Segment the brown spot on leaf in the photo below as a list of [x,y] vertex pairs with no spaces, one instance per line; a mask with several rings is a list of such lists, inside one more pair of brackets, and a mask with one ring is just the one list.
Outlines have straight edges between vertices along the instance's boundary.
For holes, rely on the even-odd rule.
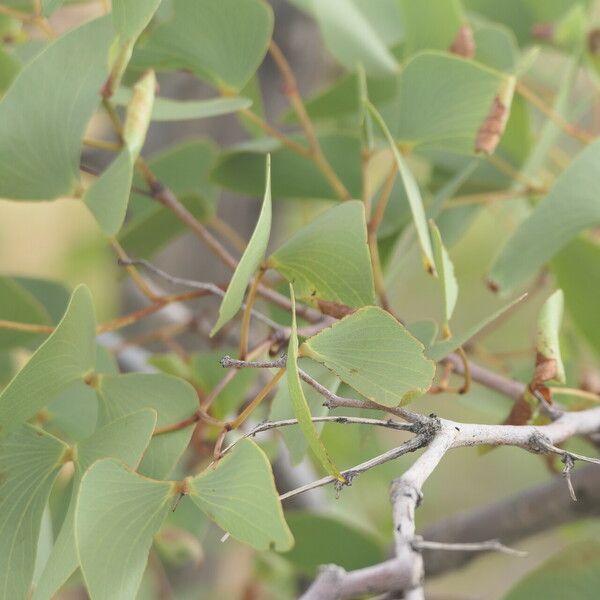
[[509,414],[504,424],[511,425],[526,425],[533,418],[533,408],[523,395],[522,397],[515,401]]
[[588,49],[591,54],[595,56],[600,55],[600,28],[593,28],[588,34]]
[[476,48],[472,30],[469,24],[466,23],[461,25],[452,43],[449,48],[449,52],[465,58],[473,58],[475,54]]
[[351,314],[355,312],[355,309],[343,304],[319,299],[318,302],[318,306],[321,312],[325,315],[340,319]]
[[536,361],[535,368],[531,384],[531,388],[534,390],[541,390],[543,383],[556,378],[557,376],[557,362],[555,359],[546,357],[539,352],[536,355]]
[[494,99],[487,115],[480,127],[475,142],[475,152],[482,153],[488,155],[493,154],[500,141],[505,129],[508,120],[515,84],[515,78],[511,76],[506,79],[503,85]]
[[494,281],[488,278],[485,282],[486,286],[494,293],[498,293],[500,288],[498,284]]
[[542,22],[544,23],[537,23],[533,24],[530,30],[531,36],[537,39],[550,41],[554,38],[555,27],[553,23]]

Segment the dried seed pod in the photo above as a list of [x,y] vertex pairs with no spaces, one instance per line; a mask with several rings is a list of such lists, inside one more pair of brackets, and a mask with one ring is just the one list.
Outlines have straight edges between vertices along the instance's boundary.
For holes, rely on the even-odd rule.
[[138,156],[145,139],[150,122],[156,88],[156,77],[153,70],[148,70],[142,76],[139,81],[134,85],[132,97],[127,107],[126,117],[123,132],[123,138],[131,154],[134,158]]
[[476,47],[472,29],[468,23],[464,23],[460,27],[453,41],[448,50],[452,53],[465,58],[473,58],[475,55]]
[[510,76],[505,79],[503,84],[499,91],[494,98],[490,109],[477,134],[475,142],[475,151],[489,155],[493,154],[504,132],[509,115],[516,82],[515,76]]

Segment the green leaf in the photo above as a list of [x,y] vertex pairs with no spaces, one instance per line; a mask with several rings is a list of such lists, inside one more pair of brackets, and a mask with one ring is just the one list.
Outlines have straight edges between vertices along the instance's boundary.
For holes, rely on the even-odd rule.
[[413,175],[405,161],[401,155],[391,134],[387,126],[379,113],[371,103],[368,103],[368,108],[384,134],[389,144],[396,162],[399,174],[410,206],[415,227],[423,255],[424,264],[427,270],[434,271],[434,261],[433,252],[429,235],[423,203],[419,187]]
[[564,292],[566,308],[579,333],[584,337],[595,351],[600,355],[600,322],[598,318],[598,308],[596,295],[589,291],[600,289],[600,247],[592,241],[580,238],[574,241],[562,250],[554,259],[552,263],[552,270],[560,287]]
[[51,15],[55,11],[63,4],[65,0],[42,0],[42,14],[47,17]]
[[462,333],[453,335],[450,339],[434,343],[426,351],[427,356],[436,362],[441,360],[449,354],[465,344],[471,338],[487,325],[495,320],[501,315],[526,297],[527,293],[521,296],[505,305],[481,321],[473,325]]
[[[297,465],[302,461],[306,454],[308,447],[308,441],[298,426],[281,427],[279,432],[283,439],[289,452],[291,465]],[[274,421],[294,418],[293,404],[289,391],[286,374],[282,379],[271,405],[270,419]],[[305,359],[300,359],[299,367],[335,394],[340,383],[338,378],[325,367]],[[309,410],[313,417],[323,416],[328,413],[328,409],[323,402],[323,396],[311,386],[301,381],[303,391]],[[314,423],[318,435],[322,431],[323,423]]]
[[[15,279],[0,275],[0,320],[37,324],[50,324],[49,315],[40,302]],[[6,329],[0,331],[0,350],[10,349],[18,346],[22,346],[39,339],[39,334],[22,332],[15,330]]]
[[83,199],[105,233],[110,236],[115,235],[121,227],[124,221],[132,183],[134,166],[143,145],[149,125],[156,85],[156,78],[153,71],[147,71],[135,85],[132,97],[127,107],[127,113],[123,128],[123,135],[124,147],[111,164],[101,175],[86,191]]
[[596,167],[600,158],[600,140],[588,145],[558,178],[548,195],[538,204],[530,215],[519,227],[504,247],[492,268],[490,280],[503,291],[507,292],[522,284],[535,274],[540,267],[577,236],[583,229],[600,224],[600,200],[595,191],[600,184],[600,172]]
[[382,543],[375,535],[366,530],[351,523],[336,517],[295,510],[287,513],[287,520],[295,540],[294,548],[289,552],[285,554],[285,558],[290,561],[303,572],[313,578],[322,564],[332,562],[347,570],[352,570],[378,563],[385,560],[385,551]]
[[253,233],[231,279],[219,309],[219,316],[217,322],[210,333],[211,337],[226,323],[234,317],[242,305],[245,291],[250,281],[263,261],[269,239],[272,215],[270,164],[270,157],[267,155],[265,190],[262,207]]
[[[264,182],[261,175],[265,152],[271,152],[272,166],[272,193],[275,198],[339,199],[322,173],[312,162],[292,151],[283,147],[277,142],[269,138],[262,138],[230,148],[221,155],[211,174],[212,180],[224,187],[248,195],[260,195],[264,187]],[[361,144],[358,135],[343,133],[332,133],[318,136],[323,153],[353,198],[360,198],[362,182],[361,166]],[[293,136],[294,141],[307,145],[304,138]]]
[[112,459],[104,459],[94,463],[82,478],[75,511],[75,534],[80,566],[91,600],[130,600],[135,597],[142,578],[153,537],[167,515],[175,492],[173,483],[148,479],[131,471],[124,465]]
[[188,69],[222,89],[241,90],[252,76],[264,58],[270,41],[273,27],[273,12],[267,4],[258,0],[174,0],[174,19],[158,27],[152,34],[145,48],[155,60],[156,67],[165,66],[170,69]]
[[444,312],[444,318],[447,325],[451,318],[455,307],[458,296],[458,284],[454,272],[454,266],[443,243],[440,232],[434,221],[429,220],[435,263],[435,268],[439,278],[442,289]]
[[[250,99],[243,97],[229,97],[190,101],[181,101],[163,97],[156,97],[154,103],[150,120],[157,122],[169,122],[202,119],[228,114],[250,107],[253,103]],[[131,90],[121,88],[114,96],[114,102],[119,105],[126,105],[131,97]]]
[[[342,76],[324,90],[319,92],[305,101],[305,107],[312,120],[337,119],[341,117],[358,113],[362,106],[359,94],[359,82],[357,73],[347,73]],[[392,101],[397,94],[398,86],[398,76],[380,78],[367,78],[367,84],[370,100],[376,104]],[[282,122],[289,123],[298,122],[295,110],[291,109],[282,116]]]
[[88,122],[99,102],[99,90],[108,73],[108,49],[113,34],[110,18],[101,18],[83,25],[58,38],[24,67],[0,104],[0,129],[3,133],[0,142],[0,197],[11,199],[46,200],[73,194],[78,186],[81,139]]
[[294,289],[290,283],[290,293],[292,301],[292,331],[289,339],[286,369],[286,374],[288,393],[291,402],[293,413],[298,422],[298,426],[312,451],[323,467],[329,474],[341,481],[346,481],[331,459],[325,447],[321,441],[315,425],[312,421],[310,409],[301,385],[298,364],[298,344]]
[[308,300],[316,298],[341,303],[353,307],[360,307],[374,302],[374,292],[371,262],[368,250],[364,207],[361,201],[347,201],[326,211],[296,233],[268,258],[268,265],[276,269],[299,289],[298,296]]
[[122,41],[136,39],[147,26],[159,5],[162,0],[114,0],[112,4],[112,11],[113,23],[116,30],[120,35]]
[[[191,139],[173,146],[151,158],[148,163],[156,177],[173,191],[184,205],[195,217],[204,222],[210,219],[215,211],[214,188],[208,180],[208,170],[214,160],[216,151],[212,143],[204,139]],[[119,241],[130,255],[149,257],[186,230],[184,225],[170,210],[135,192],[131,196],[129,207],[131,218],[119,234]],[[134,183],[143,184],[134,177]]]
[[8,89],[21,69],[21,64],[17,58],[11,53],[7,52],[4,48],[0,48],[0,97]]
[[326,46],[335,58],[346,68],[352,72],[361,63],[369,74],[381,76],[393,74],[398,71],[399,67],[395,59],[369,21],[355,3],[350,0],[329,0],[325,2],[317,0],[312,0],[311,11],[314,15],[319,25]]
[[505,596],[503,600],[565,600],[570,598],[580,600],[595,600],[600,584],[600,542],[591,539],[574,543],[555,555],[538,568],[528,574]]
[[0,433],[5,434],[13,430],[45,406],[72,382],[81,379],[92,371],[95,365],[95,317],[91,294],[85,286],[79,286],[73,293],[71,300],[63,318],[54,331],[0,394]]
[[133,174],[133,159],[128,148],[124,148],[113,161],[110,165],[94,182],[86,191],[83,198],[85,203],[96,219],[102,230],[108,235],[113,235],[117,233],[124,221],[127,208],[127,201],[129,197]]
[[484,24],[476,27],[473,33],[476,51],[475,54],[475,60],[492,68],[507,72],[514,72],[519,59],[519,51],[515,37],[511,30],[505,27],[494,24]]
[[503,76],[499,73],[470,61],[450,55],[434,52],[426,52],[416,55],[405,65],[401,74],[398,99],[396,105],[397,125],[391,128],[397,141],[420,150],[431,149],[445,149],[455,153],[470,154],[474,152],[476,136],[481,125],[487,116],[495,96],[503,81]]
[[52,280],[43,279],[19,276],[14,278],[17,283],[31,294],[42,305],[49,316],[53,324],[58,323],[62,317],[68,304],[70,296],[70,292],[62,283]]
[[454,40],[458,31],[464,20],[459,0],[446,0],[442,2],[435,0],[420,0],[416,2],[412,0],[399,0],[403,25],[406,31],[405,42],[406,55],[410,55],[420,50],[427,49],[447,50]]
[[561,356],[560,347],[559,334],[563,316],[564,296],[563,291],[559,289],[554,292],[545,302],[541,308],[538,316],[536,336],[536,349],[539,356],[543,357],[543,361],[555,361],[556,372],[553,379],[561,383],[565,383],[565,371]]
[[189,498],[222,528],[234,538],[259,550],[273,549],[280,551],[288,550],[293,544],[293,538],[285,521],[269,462],[263,451],[252,441],[244,439],[235,446],[230,453],[198,475],[187,480],[190,488]]
[[[198,406],[197,394],[191,385],[184,381],[170,375],[135,373],[115,376],[105,375],[99,378],[97,389],[99,404],[99,423],[109,423],[115,419],[146,407],[154,409],[158,414],[157,427],[162,427],[176,423],[193,415]],[[148,477],[163,478],[168,476],[188,444],[193,430],[193,424],[181,430],[154,436],[147,449],[139,469],[140,473]]]
[[52,487],[68,447],[56,438],[34,427],[23,425],[11,434],[0,439],[0,597],[8,599],[19,599],[27,597],[33,575],[43,511]]
[[92,435],[78,444],[73,453],[75,470],[70,504],[61,528],[40,578],[36,586],[32,600],[49,600],[78,567],[78,558],[75,545],[75,507],[82,476],[89,467],[99,459],[108,457],[120,460],[133,469],[137,466],[150,440],[156,424],[156,412],[150,409],[145,409],[120,418],[100,428]]
[[429,388],[435,371],[435,365],[424,356],[422,344],[415,338],[390,314],[377,307],[365,307],[346,317],[304,342],[301,347],[301,355],[309,357],[324,365],[338,375],[342,380],[368,399],[381,405],[390,407],[405,404]]

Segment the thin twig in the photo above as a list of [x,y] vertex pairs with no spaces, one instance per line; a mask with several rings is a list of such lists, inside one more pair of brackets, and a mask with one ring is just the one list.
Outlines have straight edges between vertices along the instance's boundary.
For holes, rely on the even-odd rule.
[[413,543],[413,547],[418,550],[440,550],[449,551],[472,552],[480,552],[495,551],[506,554],[521,557],[527,556],[527,552],[517,550],[506,546],[497,540],[489,540],[480,542],[466,543],[448,543],[424,540],[417,536]]
[[[399,446],[346,470],[340,472],[349,483],[346,485],[350,485],[355,477],[375,467],[395,459],[407,453],[416,451],[427,443],[427,437],[418,435]],[[332,476],[327,476],[320,479],[280,495],[280,500],[285,500],[313,489],[327,485],[331,483],[339,482],[338,479]]]
[[272,40],[269,46],[269,52],[275,63],[283,79],[284,91],[296,113],[303,129],[310,147],[310,157],[326,178],[332,188],[341,200],[351,200],[350,194],[333,169],[324,154],[317,137],[314,127],[299,93],[297,82],[294,74],[287,60],[278,45]]
[[[379,427],[396,430],[414,432],[414,425],[395,421],[391,419],[386,420],[347,416],[321,416],[319,417],[311,417],[312,422],[317,423],[350,424],[355,424]],[[256,426],[242,437],[233,442],[222,451],[222,454],[226,454],[239,442],[244,439],[252,437],[260,433],[275,429],[297,425],[298,421],[296,418],[276,421],[266,421]]]
[[[119,264],[123,266],[141,266],[157,276],[172,284],[185,286],[204,291],[210,294],[223,298],[225,295],[225,291],[215,284],[208,282],[201,282],[170,275],[150,262],[144,259],[130,259],[128,260],[120,260]],[[251,314],[256,318],[275,330],[281,329],[280,325],[265,315],[255,309],[251,309]],[[245,302],[241,308],[246,309]]]
[[524,98],[537,108],[549,118],[568,135],[586,144],[593,142],[595,137],[587,132],[568,122],[558,113],[553,108],[549,106],[540,98],[527,86],[522,82],[516,83],[516,91]]

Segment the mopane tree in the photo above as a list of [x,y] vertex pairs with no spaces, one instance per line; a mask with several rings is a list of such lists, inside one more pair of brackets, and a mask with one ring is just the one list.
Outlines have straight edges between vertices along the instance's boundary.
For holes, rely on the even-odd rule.
[[[11,0],[0,3],[0,504],[0,600],[88,598],[93,600],[253,598],[277,599],[420,598],[593,599],[600,594],[600,459],[600,316],[600,140],[600,6],[591,0],[296,0],[274,6],[296,20],[294,51],[301,59],[318,32],[320,60],[330,74],[319,89],[300,89],[285,35],[266,0]],[[154,132],[216,118],[235,131],[236,143],[191,134],[166,145]],[[277,99],[288,105],[276,115],[257,73],[263,64],[278,77]],[[224,221],[219,201],[225,191],[230,215],[255,206],[248,229]],[[195,84],[199,94],[168,94],[173,79]],[[197,280],[192,264],[214,264],[215,280]],[[165,268],[165,250],[186,233],[189,239]],[[127,303],[117,311],[119,285],[130,291]]]

